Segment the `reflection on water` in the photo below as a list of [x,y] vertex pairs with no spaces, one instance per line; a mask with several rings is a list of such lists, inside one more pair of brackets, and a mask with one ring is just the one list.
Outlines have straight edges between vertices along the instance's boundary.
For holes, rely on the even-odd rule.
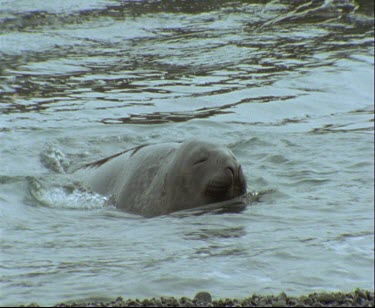
[[[370,12],[370,1],[364,1],[359,5],[350,1],[315,2],[269,3],[265,5],[245,1],[241,3],[182,1],[178,4],[166,2],[143,1],[137,2],[128,1],[101,7],[61,13],[35,10],[29,11],[15,10],[10,7],[3,12],[2,25],[3,32],[2,39],[1,65],[2,75],[2,112],[7,114],[33,112],[90,112],[101,109],[107,116],[97,119],[103,123],[162,123],[168,121],[186,121],[194,117],[200,118],[215,116],[209,110],[220,110],[248,99],[251,88],[268,87],[293,72],[302,73],[310,68],[333,65],[337,58],[348,57],[361,50],[367,50],[374,44],[370,35],[373,25],[366,15],[355,13],[359,11]],[[218,102],[209,107],[194,104],[200,97],[217,96],[224,94],[234,94],[230,102]],[[124,108],[129,108],[129,116],[120,118],[111,116]],[[176,104],[180,104],[188,110],[174,110]],[[181,18],[174,17],[176,13],[187,13]],[[40,41],[40,46],[35,46],[34,40]],[[244,96],[239,94],[244,90],[248,90]]]
[[180,122],[187,121],[192,119],[207,118],[217,115],[221,114],[234,113],[230,109],[240,104],[253,102],[260,103],[264,103],[276,100],[285,100],[293,98],[292,96],[280,97],[275,97],[270,96],[266,97],[248,98],[232,104],[228,104],[210,108],[206,107],[201,108],[196,110],[175,112],[155,112],[151,114],[147,114],[131,115],[129,117],[116,119],[104,119],[100,122],[107,124],[158,124],[170,122]]
[[[84,298],[106,298],[125,294],[130,297],[193,295],[204,288],[219,297],[244,297],[250,292],[300,294],[308,292],[333,290],[348,291],[357,287],[373,289],[373,198],[374,2],[370,0],[288,1],[227,1],[139,1],[125,0],[69,1],[0,1],[0,169],[1,261],[2,306],[35,302],[53,304],[62,300]],[[89,193],[71,181],[67,170],[75,165],[100,159],[143,144],[181,140],[196,137],[228,145],[241,163],[255,200],[254,205],[231,212],[183,213],[145,220],[109,207],[105,199]]]
[[205,240],[209,238],[216,238],[214,237],[223,238],[236,238],[241,237],[246,235],[245,228],[242,226],[238,227],[223,228],[215,229],[207,229],[203,228],[199,230],[192,231],[192,232],[185,235],[187,239],[196,240]]

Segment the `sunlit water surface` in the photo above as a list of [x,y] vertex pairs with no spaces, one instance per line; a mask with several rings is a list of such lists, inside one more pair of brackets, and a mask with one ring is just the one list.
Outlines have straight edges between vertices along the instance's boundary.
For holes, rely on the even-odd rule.
[[[374,289],[374,140],[374,76],[373,1],[177,1],[33,1],[1,1],[0,6],[0,267],[0,305],[5,306],[36,302],[47,305],[74,299],[104,299],[116,297],[193,296],[197,291],[208,290],[215,297],[244,297],[252,293],[297,295],[319,291],[349,291],[355,288]],[[127,214],[106,205],[106,198],[79,189],[66,171],[79,163],[93,161],[141,144],[182,140],[196,137],[227,145],[241,163],[251,192],[259,193],[260,198],[240,213],[207,213],[200,215],[173,215],[147,219]]]

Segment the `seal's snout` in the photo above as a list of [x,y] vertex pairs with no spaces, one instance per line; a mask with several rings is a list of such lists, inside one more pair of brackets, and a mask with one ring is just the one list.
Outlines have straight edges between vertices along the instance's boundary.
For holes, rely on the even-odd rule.
[[230,199],[241,195],[246,192],[246,181],[244,176],[240,165],[229,165],[217,173],[209,182],[206,188],[205,194],[210,197],[215,201],[222,201]]

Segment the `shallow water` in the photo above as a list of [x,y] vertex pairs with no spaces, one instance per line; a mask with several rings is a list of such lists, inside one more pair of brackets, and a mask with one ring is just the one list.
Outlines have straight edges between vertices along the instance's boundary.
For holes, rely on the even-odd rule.
[[[350,291],[354,288],[374,289],[374,140],[374,76],[373,1],[204,1],[48,1],[8,1],[0,0],[0,207],[1,223],[0,302],[2,306],[23,304],[35,301],[47,305],[69,299],[105,299],[121,295],[134,298],[167,295],[192,297],[197,291],[207,290],[217,297],[245,297],[251,293],[276,294],[282,291],[292,295],[318,291]],[[241,163],[248,180],[249,191],[260,193],[261,198],[239,213],[168,216],[146,219],[124,213],[105,205],[106,198],[78,190],[65,170],[79,163],[93,161],[141,144],[182,140],[193,136],[228,145]]]

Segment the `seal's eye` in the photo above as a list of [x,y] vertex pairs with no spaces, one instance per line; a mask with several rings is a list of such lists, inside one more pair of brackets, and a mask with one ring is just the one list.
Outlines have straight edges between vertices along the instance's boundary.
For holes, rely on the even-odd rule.
[[202,157],[198,159],[193,163],[193,165],[197,165],[202,163],[208,160],[208,157]]

